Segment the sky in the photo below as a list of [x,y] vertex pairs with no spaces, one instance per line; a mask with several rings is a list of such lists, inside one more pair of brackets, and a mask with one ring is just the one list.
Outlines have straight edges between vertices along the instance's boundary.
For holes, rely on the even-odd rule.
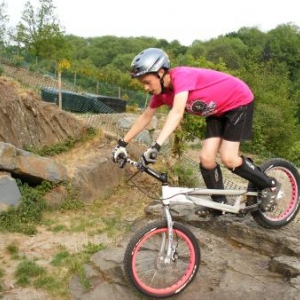
[[[178,40],[182,45],[189,46],[196,40],[206,41],[224,34],[237,31],[243,27],[255,27],[264,32],[271,30],[282,24],[290,23],[300,27],[299,0],[276,1],[272,0],[213,0],[209,1],[197,0],[79,0],[53,0],[56,15],[65,33],[83,37],[98,37],[108,35],[123,37],[137,37],[141,36],[152,37],[169,41]],[[28,0],[4,0],[7,6],[5,11],[9,17],[11,26],[15,26],[21,19],[21,15]],[[34,7],[39,7],[39,0],[29,0]]]

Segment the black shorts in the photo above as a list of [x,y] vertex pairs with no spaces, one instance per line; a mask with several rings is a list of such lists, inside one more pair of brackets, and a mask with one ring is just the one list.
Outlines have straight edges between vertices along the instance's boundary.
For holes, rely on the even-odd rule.
[[252,135],[253,112],[254,108],[254,101],[248,104],[226,112],[220,116],[210,116],[206,118],[206,130],[205,139],[213,137],[220,137],[225,140],[236,142],[239,142],[243,140],[251,139]]

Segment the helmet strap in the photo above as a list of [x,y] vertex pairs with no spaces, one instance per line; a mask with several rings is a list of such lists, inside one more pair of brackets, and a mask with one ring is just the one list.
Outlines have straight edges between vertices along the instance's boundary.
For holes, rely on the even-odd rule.
[[164,78],[167,72],[166,73],[166,69],[164,73],[161,78],[157,72],[157,75],[160,80],[161,90],[161,94],[164,94],[166,91],[166,89],[164,85]]

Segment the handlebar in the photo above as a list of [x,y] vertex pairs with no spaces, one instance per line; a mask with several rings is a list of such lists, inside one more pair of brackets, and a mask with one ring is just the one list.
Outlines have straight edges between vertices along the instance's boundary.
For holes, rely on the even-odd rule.
[[131,165],[141,171],[143,171],[144,167],[148,167],[147,166],[143,166],[143,163],[141,162],[137,162],[133,160],[126,156],[122,156],[120,159],[120,168],[124,168],[127,163]]
[[164,184],[167,184],[168,180],[167,175],[167,173],[157,171],[144,164],[142,161],[138,162],[133,160],[126,156],[124,156],[120,158],[120,168],[124,168],[126,164],[129,164],[137,169],[138,171],[146,173],[159,181]]

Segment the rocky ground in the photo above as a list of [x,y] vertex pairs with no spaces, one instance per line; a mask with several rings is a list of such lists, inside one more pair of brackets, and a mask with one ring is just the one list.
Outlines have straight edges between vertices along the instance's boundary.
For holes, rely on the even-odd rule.
[[[44,220],[38,228],[37,234],[30,236],[12,233],[0,234],[0,249],[2,266],[5,270],[5,275],[2,279],[4,290],[1,297],[8,300],[39,299],[45,300],[62,299],[86,300],[101,299],[119,300],[117,299],[143,300],[148,299],[136,293],[125,280],[123,272],[123,255],[127,244],[134,231],[148,221],[143,209],[151,210],[149,205],[153,200],[146,197],[134,187],[125,185],[114,191],[111,195],[94,206],[90,205],[78,211],[48,213],[44,216]],[[290,300],[299,299],[300,282],[298,278],[299,271],[300,243],[300,232],[299,217],[285,228],[278,230],[267,230],[259,227],[250,217],[245,219],[229,215],[216,218],[199,219],[192,210],[187,215],[178,220],[188,225],[197,238],[201,249],[201,267],[194,282],[182,293],[175,298],[179,299],[212,300],[224,299],[239,300],[243,298],[272,300],[277,299]],[[90,262],[85,267],[87,278],[92,285],[90,289],[85,290],[77,277],[71,277],[68,295],[64,296],[56,296],[42,289],[37,289],[31,286],[27,287],[21,287],[16,284],[14,273],[19,262],[7,252],[7,247],[14,244],[18,247],[19,255],[34,259],[39,264],[51,270],[51,261],[56,253],[64,249],[72,253],[80,253],[88,243],[97,244],[102,243],[106,245],[107,249],[98,252],[92,256]],[[95,147],[94,141],[70,152],[69,156],[65,153],[58,157],[58,161],[64,162],[69,168],[78,162],[79,156],[81,161],[91,156]],[[111,235],[108,228],[103,227],[103,216],[108,217],[112,220],[118,219],[118,225]],[[153,187],[154,181],[146,179],[143,174],[139,181],[140,186]],[[101,148],[106,148],[105,152],[109,154],[110,144],[105,145],[101,144]],[[79,229],[74,228],[83,223],[83,228]],[[133,231],[122,230],[131,226]],[[190,156],[195,158],[196,154],[194,150]],[[104,229],[99,234],[99,228]],[[61,230],[54,230],[60,226]]]

